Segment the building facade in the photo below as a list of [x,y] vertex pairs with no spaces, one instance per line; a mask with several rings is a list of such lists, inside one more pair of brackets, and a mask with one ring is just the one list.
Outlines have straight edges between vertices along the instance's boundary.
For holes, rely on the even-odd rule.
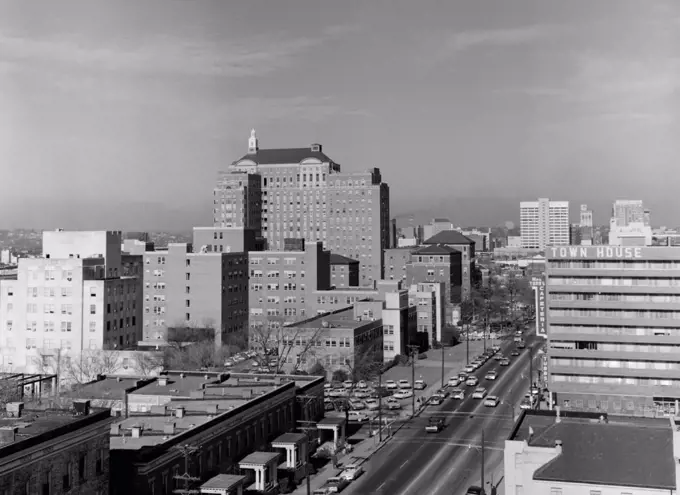
[[520,203],[520,224],[522,243],[522,247],[526,248],[543,250],[549,246],[569,245],[570,240],[569,201],[552,201],[547,198],[539,198],[538,201],[528,201]]
[[[277,149],[260,149],[254,130],[249,140],[248,153],[230,165],[228,173],[235,173],[241,182],[246,174],[254,177],[250,180],[260,180],[262,236],[266,239],[268,250],[283,250],[285,238],[297,238],[323,242],[325,248],[360,262],[360,285],[369,285],[382,278],[383,251],[390,243],[389,186],[384,183],[379,169],[374,168],[365,172],[351,173],[341,172],[340,166],[324,153],[320,144],[314,144],[307,148]],[[229,194],[245,196],[245,192],[232,188]],[[246,199],[238,200],[229,198],[232,204],[246,204]],[[224,223],[223,216],[217,216],[217,223]]]
[[[387,293],[382,309],[383,336],[383,360],[388,361],[399,355],[409,355],[409,345],[419,345],[417,315],[418,307],[409,303],[409,295],[407,289],[396,292]],[[422,335],[422,346],[426,347],[428,343],[427,334]]]
[[678,322],[680,318],[680,247],[651,247],[571,246],[548,249],[546,274],[549,372],[549,385],[557,404],[566,408],[605,411],[616,414],[667,414],[678,409],[680,397],[680,334]]
[[451,230],[442,231],[430,238],[423,241],[423,245],[443,245],[457,250],[462,253],[461,262],[461,288],[460,299],[464,300],[470,297],[472,285],[476,282],[476,259],[475,242],[457,231]]
[[409,287],[409,305],[417,307],[417,332],[427,334],[427,341],[431,346],[433,342],[443,342],[443,331],[446,321],[446,307],[444,299],[445,289],[445,284],[442,282],[415,283]]
[[337,288],[358,287],[359,285],[359,261],[338,254],[330,253],[331,285]]
[[123,275],[120,232],[69,232],[61,230],[43,233],[43,258],[20,258],[17,276],[0,279],[0,339],[3,356],[3,366],[6,371],[39,372],[54,372],[51,368],[68,367],[70,361],[86,351],[132,348],[141,338],[142,292],[141,277]]
[[405,281],[406,279],[407,266],[411,261],[411,251],[415,249],[414,247],[401,247],[385,250],[384,263],[385,261],[384,272],[384,276],[385,280]]

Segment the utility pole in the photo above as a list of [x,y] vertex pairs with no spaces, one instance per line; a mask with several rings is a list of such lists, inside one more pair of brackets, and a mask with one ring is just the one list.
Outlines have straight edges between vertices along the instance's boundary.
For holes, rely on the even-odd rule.
[[316,423],[309,418],[309,406],[314,400],[318,400],[318,396],[308,395],[302,395],[296,397],[301,406],[303,414],[304,420],[298,422],[303,424],[299,428],[304,431],[307,437],[307,444],[305,464],[307,495],[311,495],[311,484],[310,476],[311,478],[310,447],[310,431],[317,431]]
[[184,484],[183,488],[174,489],[173,492],[180,495],[189,495],[200,494],[200,490],[191,488],[191,485],[201,480],[200,478],[191,476],[190,471],[190,467],[191,457],[200,450],[199,447],[191,445],[186,444],[173,447],[173,449],[179,451],[184,458],[185,464],[185,472],[180,475],[173,476],[174,479]]
[[[412,382],[411,380],[412,387],[415,385],[415,362],[419,348],[417,345],[408,345],[411,352],[412,374]],[[412,417],[415,416],[415,393],[412,389]]]
[[484,429],[482,429],[481,436],[481,483],[482,493],[485,493],[485,472],[484,468],[485,460],[485,448]]
[[383,422],[382,409],[382,397],[383,393],[382,384],[382,368],[380,365],[378,372],[378,394],[379,410],[378,414],[379,420],[379,442],[382,442],[382,426]]
[[440,343],[442,352],[441,355],[441,388],[445,388],[445,349],[443,343]]

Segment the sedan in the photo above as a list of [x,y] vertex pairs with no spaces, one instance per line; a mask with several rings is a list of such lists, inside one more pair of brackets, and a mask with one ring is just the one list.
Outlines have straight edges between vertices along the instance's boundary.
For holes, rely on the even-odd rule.
[[358,411],[349,411],[348,413],[348,417],[349,421],[360,422],[360,423],[365,422],[369,420],[369,416],[366,413]]
[[500,402],[499,398],[496,396],[488,396],[484,401],[483,405],[486,407],[497,407]]
[[473,392],[472,397],[474,399],[483,399],[485,398],[487,394],[487,390],[483,387],[479,387]]
[[441,395],[437,394],[433,394],[430,398],[428,402],[429,404],[434,405],[441,405],[444,401],[444,397]]
[[531,401],[525,398],[525,399],[522,400],[520,404],[520,409],[527,410],[532,409],[532,405]]
[[389,397],[386,401],[386,405],[389,410],[397,410],[402,408],[402,407],[401,403],[397,400],[390,398]]
[[365,390],[356,390],[354,393],[354,397],[358,399],[364,399],[370,397],[370,392],[369,392]]
[[504,358],[502,354],[500,353],[498,353],[494,355],[494,360],[499,361],[503,360]]
[[354,384],[351,380],[347,380],[343,382],[344,389],[345,388],[353,388]]
[[397,389],[398,387],[397,383],[393,380],[387,380],[385,384],[385,388],[389,390]]
[[423,380],[416,380],[413,388],[417,390],[424,390],[427,386],[426,382]]
[[405,399],[409,398],[413,396],[413,391],[411,390],[401,390],[399,391],[394,393],[392,397],[395,399]]
[[443,389],[439,389],[436,393],[440,395],[445,398],[449,396],[450,394],[450,392],[445,388],[441,388]]
[[360,400],[356,399],[350,399],[349,402],[350,408],[353,410],[362,410],[366,408],[366,406],[364,402]]
[[349,394],[346,390],[340,389],[332,389],[328,394],[329,397],[334,397],[336,398],[345,397]]
[[510,364],[510,360],[508,358],[504,358],[500,360],[500,366],[509,366]]
[[448,381],[448,386],[451,387],[456,387],[459,385],[460,381],[458,377],[457,376],[455,377],[450,377]]
[[497,376],[497,372],[494,370],[493,370],[486,373],[485,378],[487,380],[496,380]]
[[399,380],[398,385],[399,388],[402,389],[410,389],[412,388],[411,383],[407,380]]
[[465,366],[464,371],[467,373],[471,373],[475,371],[475,366],[471,364]]
[[455,388],[452,393],[452,397],[453,399],[462,400],[465,398],[465,394],[464,390],[460,388]]
[[468,386],[477,386],[479,382],[477,378],[473,376],[467,379],[465,383],[467,387]]
[[374,411],[379,409],[380,405],[379,406],[379,401],[375,399],[365,399],[364,403],[369,411]]
[[360,389],[367,389],[368,387],[367,383],[363,380],[362,380],[357,383],[357,387]]
[[512,350],[510,355],[513,356],[519,356],[520,354],[519,350],[515,349]]

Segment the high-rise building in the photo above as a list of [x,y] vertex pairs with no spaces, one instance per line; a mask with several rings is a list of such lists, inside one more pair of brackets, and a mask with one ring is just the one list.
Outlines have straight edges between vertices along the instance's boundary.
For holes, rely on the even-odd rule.
[[644,223],[645,211],[642,200],[617,200],[613,203],[612,212],[612,218],[614,219],[617,226],[627,226],[631,223]]
[[342,173],[340,166],[325,154],[320,144],[312,144],[309,148],[260,149],[257,137],[252,130],[247,154],[231,164],[228,173],[221,174],[215,192],[214,212],[216,225],[246,225],[257,229],[258,208],[260,209],[261,233],[267,242],[267,249],[282,251],[287,237],[323,242],[324,248],[356,260],[360,262],[360,285],[367,286],[382,278],[383,252],[390,244],[389,187],[382,180],[380,170],[376,167],[364,172]]
[[539,198],[538,201],[520,202],[520,223],[522,243],[523,248],[543,250],[549,246],[569,245],[570,236],[569,209],[569,201],[552,201],[547,198]]
[[609,245],[626,246],[652,246],[652,230],[650,222],[650,211],[644,208],[642,200],[616,200],[613,205],[612,212],[612,217],[610,222]]
[[4,370],[34,373],[57,372],[44,367],[64,366],[71,360],[81,356],[84,351],[123,349],[135,346],[141,338],[142,302],[142,277],[125,275],[121,252],[121,233],[117,231],[60,231],[43,231],[43,256],[39,258],[20,258],[17,275],[0,279],[0,338]]
[[582,204],[580,208],[580,215],[579,232],[580,240],[579,244],[584,245],[592,245],[593,243],[594,232],[593,229],[593,212],[586,204]]

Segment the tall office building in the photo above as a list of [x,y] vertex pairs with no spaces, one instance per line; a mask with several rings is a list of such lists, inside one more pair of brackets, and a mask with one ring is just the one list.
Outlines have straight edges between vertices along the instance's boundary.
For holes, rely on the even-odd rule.
[[650,221],[650,211],[644,208],[642,200],[616,200],[613,205],[612,210],[612,217],[610,222],[609,245],[634,246],[652,246],[652,231]]
[[257,219],[261,217],[261,233],[267,242],[267,249],[283,251],[285,239],[294,238],[323,242],[324,248],[360,262],[360,286],[371,285],[382,278],[383,252],[390,244],[389,187],[383,181],[378,167],[364,172],[342,173],[340,166],[325,154],[320,144],[312,144],[309,148],[260,149],[257,135],[252,131],[248,144],[248,152],[241,158],[232,163],[228,172],[220,175],[214,194],[214,225],[246,225],[250,228],[257,228]]
[[645,220],[645,211],[642,200],[617,200],[613,203],[612,212],[612,218],[614,219],[617,226],[627,226],[632,223],[640,223],[644,224]]
[[579,244],[584,245],[593,245],[593,212],[586,204],[582,204],[580,208],[580,213],[579,232],[580,240]]
[[520,223],[522,244],[523,248],[544,250],[548,246],[568,245],[570,240],[569,201],[552,201],[547,198],[539,198],[538,201],[520,202]]

